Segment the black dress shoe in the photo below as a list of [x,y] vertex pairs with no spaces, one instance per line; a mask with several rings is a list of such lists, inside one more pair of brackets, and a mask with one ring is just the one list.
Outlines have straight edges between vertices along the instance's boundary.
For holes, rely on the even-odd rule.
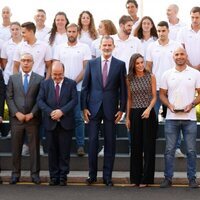
[[39,184],[41,183],[40,178],[39,176],[34,176],[36,177],[32,177],[32,181],[33,183],[38,185]]
[[66,186],[67,184],[66,180],[62,179],[61,178],[59,185],[62,186]]
[[49,186],[55,186],[60,184],[60,182],[56,179],[50,179]]
[[112,180],[103,180],[103,183],[107,186],[113,186],[113,184]]
[[15,176],[11,177],[10,184],[17,184],[15,183],[19,182],[19,177],[13,177]]
[[0,184],[4,183],[3,182],[1,176],[0,179]]
[[93,184],[93,183],[97,182],[97,178],[96,177],[92,178],[93,177],[88,177],[86,180],[86,184],[89,185]]

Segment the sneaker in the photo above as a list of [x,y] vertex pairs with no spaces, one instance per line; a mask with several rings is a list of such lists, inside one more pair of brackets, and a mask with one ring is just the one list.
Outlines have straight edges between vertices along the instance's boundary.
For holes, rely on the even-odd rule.
[[184,155],[178,147],[175,152],[175,157],[178,158],[184,158]]
[[172,183],[173,182],[165,178],[161,184],[160,183],[160,188],[167,188],[171,187]]
[[25,144],[23,144],[22,151],[22,156],[29,156],[29,147]]
[[44,152],[43,147],[44,146],[40,145],[40,155],[44,155]]
[[7,138],[11,138],[11,131],[9,131],[6,137]]
[[77,155],[80,157],[84,156],[85,154],[84,148],[82,146],[78,148],[77,151]]
[[100,152],[98,154],[99,157],[103,157],[104,155],[104,146],[102,146],[102,148]]
[[198,188],[199,186],[195,179],[191,179],[190,181],[189,179],[189,187],[192,188]]

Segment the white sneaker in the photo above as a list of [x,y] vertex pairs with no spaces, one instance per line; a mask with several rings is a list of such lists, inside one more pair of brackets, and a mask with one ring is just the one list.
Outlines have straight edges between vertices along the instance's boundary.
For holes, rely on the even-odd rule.
[[29,147],[25,144],[23,144],[22,151],[22,156],[29,156]]
[[44,152],[43,147],[44,146],[40,145],[40,155],[44,155]]
[[100,152],[98,154],[99,157],[103,157],[104,155],[104,146],[102,146],[102,148]]
[[178,147],[175,152],[175,157],[178,158],[184,158],[184,155]]

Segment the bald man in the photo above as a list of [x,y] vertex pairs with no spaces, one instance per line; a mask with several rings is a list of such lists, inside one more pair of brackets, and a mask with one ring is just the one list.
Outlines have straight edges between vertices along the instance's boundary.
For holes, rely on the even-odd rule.
[[78,99],[76,87],[76,82],[68,78],[64,78],[64,66],[59,61],[55,61],[52,66],[52,71],[51,78],[44,81],[41,85],[40,91],[37,99],[39,108],[43,111],[44,115],[43,114],[44,120],[43,118],[47,139],[48,137],[48,154],[49,164],[50,180],[49,185],[52,186],[58,185],[63,186],[67,185],[67,175],[69,172],[70,150],[72,138],[73,133],[75,129],[75,125],[74,108],[78,103]]
[[[185,145],[186,152],[187,158],[187,174],[189,182],[189,187],[194,188],[198,188],[198,185],[196,181],[196,148],[197,126],[195,106],[200,103],[200,72],[186,65],[187,61],[187,55],[186,50],[182,48],[178,48],[174,51],[173,58],[176,64],[175,68],[170,69],[166,71],[163,75],[161,80],[160,91],[160,98],[163,104],[167,106],[167,113],[165,125],[165,136],[166,142],[165,155],[165,169],[164,174],[165,178],[159,187],[164,188],[172,186],[172,180],[174,168],[174,160],[176,145],[181,131],[182,132]],[[196,92],[197,92],[197,96],[195,97]]]

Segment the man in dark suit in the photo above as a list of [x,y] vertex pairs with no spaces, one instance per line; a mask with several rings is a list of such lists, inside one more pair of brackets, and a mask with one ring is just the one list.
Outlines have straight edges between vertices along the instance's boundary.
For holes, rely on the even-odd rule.
[[28,142],[30,151],[31,173],[32,182],[36,184],[40,184],[39,172],[40,168],[39,145],[39,136],[38,132],[39,120],[39,110],[36,101],[40,86],[40,84],[43,79],[43,77],[33,72],[32,69],[33,63],[34,63],[32,54],[27,53],[23,53],[20,59],[20,62],[22,71],[20,73],[10,76],[9,82],[8,82],[6,94],[8,106],[10,114],[12,145],[12,163],[13,167],[12,172],[12,176],[9,184],[15,184],[19,182],[21,166],[21,154],[23,142],[24,134],[26,132],[28,138]]
[[48,140],[48,147],[50,179],[49,185],[53,186],[57,185],[66,186],[67,176],[69,172],[70,150],[71,143],[72,137],[75,127],[75,119],[73,109],[77,105],[78,101],[76,86],[76,82],[70,79],[64,77],[64,66],[59,61],[55,61],[52,66],[52,78],[44,81],[41,86],[37,101],[38,101],[38,105],[43,112],[44,121],[44,125],[46,133]]
[[81,102],[85,121],[88,123],[89,139],[89,176],[86,180],[87,184],[89,185],[96,182],[97,170],[98,139],[99,131],[102,119],[103,120],[104,130],[104,154],[103,177],[103,182],[108,186],[112,186],[112,173],[115,155],[116,131],[116,125],[120,120],[122,115],[125,110],[126,106],[126,100],[127,96],[125,80],[126,72],[125,63],[117,59],[112,56],[112,52],[114,48],[114,43],[113,39],[109,36],[104,36],[101,41],[100,48],[102,52],[102,56],[93,60],[90,60],[87,65],[83,81],[81,95]]
[[[5,87],[3,75],[2,70],[0,70],[0,125],[3,121],[4,106],[5,94]],[[2,182],[2,180],[0,176],[0,185]],[[1,164],[0,166],[0,172],[1,170]]]

